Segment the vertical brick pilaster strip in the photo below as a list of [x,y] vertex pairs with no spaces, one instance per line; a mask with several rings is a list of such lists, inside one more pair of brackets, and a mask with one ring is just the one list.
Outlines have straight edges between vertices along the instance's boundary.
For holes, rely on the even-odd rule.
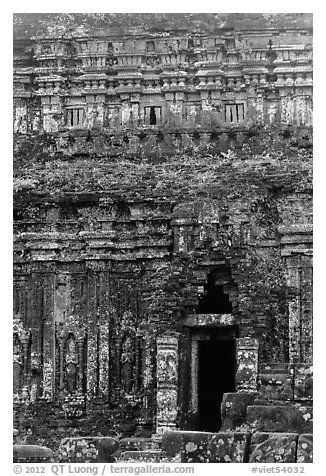
[[301,348],[302,352],[301,357],[301,362],[312,364],[313,351],[312,347],[313,341],[312,302],[312,289],[313,277],[311,259],[310,257],[304,257],[301,277],[301,317],[300,315],[301,323],[301,341],[302,343]]
[[198,340],[192,340],[191,343],[191,410],[195,415],[198,411],[198,383],[199,363],[199,359],[198,355],[199,349]]
[[106,400],[108,400],[109,396],[109,322],[105,322],[100,324],[99,329],[99,355],[99,388],[100,396]]
[[50,400],[54,398],[55,391],[54,387],[55,375],[55,343],[54,320],[54,273],[46,273],[44,280],[44,314],[43,337],[43,347],[42,351],[43,355],[43,397]]
[[97,357],[98,349],[98,332],[96,320],[96,274],[94,271],[90,271],[88,277],[88,312],[87,335],[87,394],[88,398],[93,398],[97,396],[98,382],[97,376],[98,370],[98,361]]
[[142,376],[143,384],[143,422],[148,425],[153,422],[153,381],[155,370],[153,367],[153,348],[155,345],[155,341],[153,337],[150,333],[144,333],[142,344],[142,366],[143,372]]
[[102,398],[107,401],[109,400],[110,384],[110,377],[109,373],[110,363],[110,349],[109,345],[110,337],[110,330],[109,299],[109,282],[108,275],[105,271],[100,273],[99,294],[99,311],[100,315],[99,334],[99,393]]
[[136,336],[135,341],[135,364],[134,379],[135,385],[134,383],[135,392],[138,392],[140,387],[140,383],[141,363],[141,340],[139,336]]
[[81,392],[83,391],[83,378],[84,374],[83,357],[83,352],[84,338],[80,337],[82,338],[79,338],[77,343],[78,355],[78,391]]
[[300,348],[301,344],[300,333],[300,309],[301,305],[300,290],[300,282],[301,278],[299,270],[300,268],[299,260],[290,258],[288,264],[288,277],[287,279],[288,285],[295,289],[296,289],[296,295],[294,299],[289,303],[289,362],[293,364],[301,361],[301,352]]

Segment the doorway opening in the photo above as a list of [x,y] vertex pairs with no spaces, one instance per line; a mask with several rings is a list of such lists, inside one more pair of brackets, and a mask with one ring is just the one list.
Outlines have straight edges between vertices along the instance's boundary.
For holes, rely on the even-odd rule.
[[204,294],[199,301],[198,306],[196,312],[199,314],[227,314],[232,313],[232,303],[230,302],[228,294],[225,294],[223,285],[218,283],[214,275],[210,274],[207,279],[207,282],[204,287]]
[[217,340],[202,340],[198,341],[198,358],[199,362],[198,371],[198,418],[199,416],[198,426],[200,431],[211,431],[215,432],[219,430],[221,426],[221,413],[220,409],[223,396],[224,393],[235,391],[235,378],[236,366],[235,357],[236,353],[235,344],[235,339],[219,339]]

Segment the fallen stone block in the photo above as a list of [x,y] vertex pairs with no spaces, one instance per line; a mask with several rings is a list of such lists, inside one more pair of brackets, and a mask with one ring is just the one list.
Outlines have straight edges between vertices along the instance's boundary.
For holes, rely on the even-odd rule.
[[312,433],[312,407],[292,406],[287,405],[283,406],[272,405],[268,406],[258,405],[253,405],[247,407],[247,423],[255,427],[262,432],[275,432]]
[[260,374],[258,379],[259,385],[259,398],[270,400],[293,400],[293,377],[289,374],[271,373],[266,374]]
[[296,462],[299,463],[312,463],[313,461],[313,435],[311,434],[303,434],[298,437],[297,451],[297,455]]
[[171,431],[163,434],[162,439],[162,449],[163,455],[171,459],[174,458],[174,459],[184,463],[203,463],[208,462],[207,445],[214,435],[214,433],[207,432],[185,431]]
[[313,397],[313,369],[312,365],[308,364],[299,363],[294,365],[294,401],[312,401]]
[[257,395],[256,393],[236,392],[238,393],[224,393],[221,407],[222,431],[228,430],[232,430],[240,426],[246,422],[246,413],[248,405],[252,405]]
[[250,433],[234,432],[219,432],[213,436],[208,444],[207,451],[209,462],[214,463],[243,463],[248,461],[249,449]]
[[257,433],[252,436],[250,447],[252,451],[249,458],[249,462],[256,463],[296,463],[296,449],[298,437],[298,434],[294,433],[272,433],[274,434],[266,433]]
[[32,463],[49,462],[53,456],[53,451],[47,447],[35,445],[18,445],[16,443],[13,447],[13,461],[16,463]]
[[112,462],[115,460],[111,455],[119,449],[119,442],[115,439],[111,437],[76,437],[74,438],[66,438],[62,439],[59,449],[60,461],[65,462],[79,463],[86,462],[96,462],[100,463],[105,462]]
[[261,363],[259,373],[262,374],[289,374],[291,371],[291,365],[287,363]]

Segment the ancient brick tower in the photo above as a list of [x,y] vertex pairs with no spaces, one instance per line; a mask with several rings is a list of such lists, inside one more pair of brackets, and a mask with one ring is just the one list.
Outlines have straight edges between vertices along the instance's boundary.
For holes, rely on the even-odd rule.
[[311,403],[312,320],[312,215],[311,204],[312,46],[311,17],[305,14],[279,15],[174,14],[88,15],[15,15],[14,72],[15,203],[14,208],[14,388],[15,426],[32,441],[52,441],[77,430],[82,434],[107,434],[108,428],[128,435],[160,433],[173,428],[217,431],[222,425],[235,425],[226,409],[240,396],[250,410],[236,424],[263,420],[272,406]]

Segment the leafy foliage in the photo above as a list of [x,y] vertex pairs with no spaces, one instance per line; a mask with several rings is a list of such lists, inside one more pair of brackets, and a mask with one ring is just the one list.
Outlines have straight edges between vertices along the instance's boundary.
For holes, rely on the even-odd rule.
[[[59,197],[68,194],[95,193],[118,194],[130,196],[140,194],[155,197],[169,197],[173,198],[201,196],[206,197],[215,197],[222,194],[256,195],[259,190],[263,193],[269,190],[311,191],[312,186],[311,167],[312,153],[310,149],[296,145],[285,148],[275,140],[275,133],[263,131],[240,146],[235,145],[224,152],[213,143],[193,145],[191,153],[179,143],[174,145],[174,149],[164,156],[164,143],[157,148],[158,157],[153,157],[153,153],[146,153],[146,147],[134,155],[129,149],[117,156],[102,156],[101,151],[106,145],[102,143],[97,156],[96,151],[91,155],[64,155],[64,150],[57,148],[53,137],[46,135],[22,139],[15,143],[14,176],[15,192],[27,190],[51,196]],[[266,208],[269,204],[261,202],[260,207]],[[271,208],[268,213],[273,213]]]

